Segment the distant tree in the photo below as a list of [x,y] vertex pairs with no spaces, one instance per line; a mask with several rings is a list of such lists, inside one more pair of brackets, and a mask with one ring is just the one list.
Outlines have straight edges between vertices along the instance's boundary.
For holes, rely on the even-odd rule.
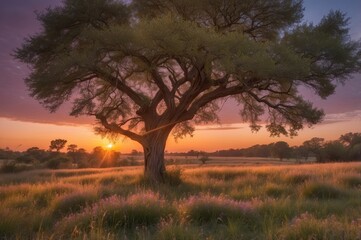
[[272,145],[272,152],[274,156],[279,158],[281,162],[284,158],[288,158],[290,157],[291,149],[287,142],[281,141],[277,142]]
[[97,146],[93,148],[92,155],[96,157],[96,158],[100,158],[101,159],[104,155],[105,151],[101,146]]
[[200,157],[198,159],[202,164],[206,164],[210,159],[208,155],[205,153],[201,153]]
[[10,148],[6,147],[5,149],[1,149],[0,147],[0,160],[6,160],[15,159],[20,156],[20,153],[15,151],[12,151]]
[[324,161],[337,161],[346,160],[346,150],[344,146],[341,142],[336,140],[337,141],[330,141],[325,143],[322,150]]
[[304,142],[303,142],[302,146],[307,153],[312,153],[315,157],[316,155],[316,159],[318,162],[322,162],[323,161],[322,156],[322,149],[324,144],[324,140],[323,138],[319,138],[315,137],[311,139]]
[[361,144],[361,133],[353,133],[351,132],[340,136],[339,140],[343,143],[348,147],[352,148],[354,146],[358,144]]
[[304,159],[304,161],[307,161],[309,157],[311,152],[310,153],[310,149],[309,151],[305,146],[302,145],[300,146],[295,147],[293,151],[297,159]]
[[30,147],[32,148],[28,148],[25,152],[22,153],[22,159],[23,161],[27,159],[29,162],[30,163],[43,162],[47,160],[48,156],[49,155],[47,151],[44,150],[37,147]]
[[193,156],[198,158],[199,154],[199,151],[196,151],[192,149],[193,150],[189,150],[186,155],[189,156]]
[[17,162],[27,163],[28,164],[33,163],[37,161],[40,161],[44,156],[44,154],[42,153],[46,152],[42,150],[37,147],[31,147],[22,153],[21,156],[17,157]]
[[59,155],[51,158],[45,163],[46,167],[50,168],[51,169],[71,168],[72,168],[72,160],[64,155]]
[[72,159],[74,163],[76,163],[76,159],[78,154],[77,155],[77,150],[78,146],[75,144],[69,144],[67,147],[67,156],[71,159]]
[[260,145],[258,144],[246,149],[244,155],[250,157],[271,157],[272,148],[272,144],[268,144],[267,146],[266,144]]
[[33,68],[26,82],[32,95],[53,112],[68,99],[74,99],[71,115],[77,116],[82,114],[94,116],[98,121],[97,133],[111,137],[123,135],[141,144],[144,150],[144,172],[147,178],[155,182],[162,182],[165,176],[164,151],[169,134],[173,131],[173,135],[178,138],[194,132],[194,124],[214,122],[218,120],[217,111],[221,98],[231,97],[238,101],[243,119],[248,122],[254,131],[259,130],[262,117],[267,112],[267,130],[273,135],[294,135],[306,125],[316,124],[322,119],[323,113],[302,97],[299,86],[305,86],[313,90],[316,95],[325,98],[334,92],[336,80],[345,80],[350,74],[360,71],[360,45],[349,37],[347,17],[339,11],[332,11],[317,24],[301,23],[303,12],[302,0],[238,0],[220,1],[212,0],[190,1],[148,0],[117,1],[113,0],[65,0],[63,6],[47,10],[37,16],[44,29],[26,39],[24,45],[16,51],[16,57]]
[[72,153],[76,152],[76,151],[78,147],[76,144],[69,144],[67,147],[67,151]]
[[94,147],[90,155],[89,164],[92,167],[99,167],[105,155],[105,151],[101,146],[97,146],[95,147]]
[[64,149],[66,142],[67,144],[67,140],[61,139],[54,139],[56,140],[52,140],[49,147],[50,150],[56,150],[56,152],[59,152],[63,147]]
[[138,151],[134,149],[132,149],[130,154],[134,156],[135,156],[142,154]]
[[90,167],[91,165],[90,158],[91,158],[84,148],[80,148],[76,150],[77,151],[71,154],[73,159],[74,163],[78,165],[79,168],[83,168]]
[[347,149],[347,155],[349,156],[347,156],[349,160],[354,160],[361,161],[361,144],[357,144],[355,145],[351,148]]
[[347,152],[347,159],[352,160],[361,160],[361,133],[353,133],[351,132],[340,136],[339,140],[345,145]]

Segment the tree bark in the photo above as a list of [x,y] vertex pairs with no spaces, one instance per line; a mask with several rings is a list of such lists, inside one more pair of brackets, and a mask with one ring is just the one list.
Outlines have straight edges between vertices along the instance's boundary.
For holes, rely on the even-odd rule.
[[144,154],[144,175],[146,179],[150,181],[155,183],[159,183],[164,182],[164,179],[166,171],[164,160],[164,154],[166,143],[170,130],[166,129],[160,129],[151,134],[147,135],[145,143],[143,144]]

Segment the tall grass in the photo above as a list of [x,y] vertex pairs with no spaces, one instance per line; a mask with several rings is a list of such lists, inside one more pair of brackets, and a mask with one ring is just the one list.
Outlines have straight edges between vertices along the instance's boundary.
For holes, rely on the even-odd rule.
[[166,184],[155,185],[146,183],[142,177],[142,169],[138,167],[103,169],[40,171],[24,172],[9,176],[0,177],[0,239],[191,239],[361,239],[361,163],[356,163],[340,164],[243,167],[228,166],[220,167],[209,166],[174,168],[168,174]]

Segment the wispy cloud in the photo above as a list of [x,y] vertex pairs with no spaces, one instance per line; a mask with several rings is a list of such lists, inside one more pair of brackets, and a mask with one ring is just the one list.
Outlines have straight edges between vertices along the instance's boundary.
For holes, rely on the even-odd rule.
[[226,125],[214,125],[202,126],[198,126],[196,127],[196,131],[203,131],[208,130],[206,131],[213,130],[235,130],[244,128],[244,126],[242,126],[239,124],[228,124]]
[[326,114],[324,121],[320,124],[330,124],[340,122],[345,122],[354,120],[358,120],[361,121],[361,110],[355,110],[353,111],[341,113],[330,114]]

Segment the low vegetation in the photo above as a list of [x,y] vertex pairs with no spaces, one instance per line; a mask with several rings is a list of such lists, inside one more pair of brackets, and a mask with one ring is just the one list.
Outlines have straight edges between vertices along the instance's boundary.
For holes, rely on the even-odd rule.
[[166,184],[156,186],[145,181],[140,166],[102,169],[67,170],[38,170],[2,175],[0,179],[0,239],[170,239],[361,239],[361,163],[335,163],[331,164],[290,165],[261,167],[224,166],[220,167],[204,165],[170,169]]

